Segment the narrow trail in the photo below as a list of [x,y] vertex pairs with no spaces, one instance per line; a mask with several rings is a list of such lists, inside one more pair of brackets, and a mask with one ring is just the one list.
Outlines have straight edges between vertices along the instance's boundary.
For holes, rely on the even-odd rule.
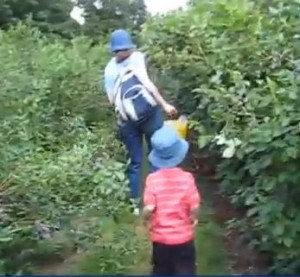
[[217,182],[215,180],[215,161],[211,158],[209,154],[205,152],[201,154],[199,150],[194,148],[191,155],[192,165],[192,169],[198,177],[198,181],[202,186],[200,185],[209,201],[213,211],[213,219],[218,225],[222,227],[224,231],[221,235],[222,239],[230,260],[230,269],[233,274],[252,275],[264,275],[268,273],[267,268],[268,257],[267,257],[251,248],[246,241],[243,235],[236,230],[228,230],[226,227],[227,221],[234,219],[244,217],[244,212],[235,210],[231,205],[229,199],[222,194]]
[[[196,245],[198,257],[198,274],[204,275],[231,274],[266,274],[265,262],[264,258],[253,250],[248,247],[240,233],[233,231],[229,232],[226,228],[226,221],[242,215],[232,209],[228,201],[219,191],[217,183],[213,180],[214,174],[214,170],[208,158],[204,155],[199,155],[197,151],[192,149],[189,161],[186,166],[197,178],[204,202],[201,213],[199,226],[197,230],[197,240]],[[117,229],[124,228],[132,230],[135,234],[137,243],[139,244],[137,248],[135,264],[124,267],[124,274],[149,274],[150,270],[150,260],[151,248],[148,239],[147,231],[138,218],[131,215],[127,215],[127,219],[117,225],[111,225],[106,231],[112,235]],[[97,257],[93,258],[88,251],[83,253],[74,253],[61,262],[51,264],[41,267],[36,273],[45,275],[48,274],[89,274],[93,273],[97,274]],[[79,268],[80,263],[85,265]],[[148,169],[145,166],[144,171]]]
[[[211,219],[212,211],[207,205],[202,209],[202,214],[197,231],[197,240],[196,245],[198,257],[197,261],[198,265],[198,274],[204,275],[209,274],[231,274],[229,259],[225,249],[220,235],[224,231]],[[93,268],[97,268],[97,257],[91,259],[94,261],[86,261],[91,258],[89,251],[81,253],[74,253],[61,262],[52,263],[44,266],[39,269],[36,274],[46,275],[57,274],[55,275],[74,274],[97,274]],[[146,229],[137,218],[132,217],[132,225],[127,227],[135,229],[135,234],[140,244],[137,250],[135,264],[127,265],[125,275],[129,274],[142,275],[148,275],[150,271],[151,247],[147,238],[148,236]],[[112,227],[109,232],[114,233],[116,228],[125,228],[125,224],[121,223],[120,225]]]

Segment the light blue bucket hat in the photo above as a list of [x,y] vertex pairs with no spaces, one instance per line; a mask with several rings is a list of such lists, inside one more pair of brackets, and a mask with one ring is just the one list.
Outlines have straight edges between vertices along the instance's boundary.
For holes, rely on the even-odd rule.
[[123,29],[119,29],[112,32],[110,39],[110,48],[112,52],[126,50],[136,48],[136,45],[134,44],[130,35],[126,30]]
[[158,168],[169,168],[178,166],[185,158],[189,149],[189,145],[187,141],[180,137],[174,129],[165,124],[153,134],[151,138],[152,150],[148,157],[151,164]]

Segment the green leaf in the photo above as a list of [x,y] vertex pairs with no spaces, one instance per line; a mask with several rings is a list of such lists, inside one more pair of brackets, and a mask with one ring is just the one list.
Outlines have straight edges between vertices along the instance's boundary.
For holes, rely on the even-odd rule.
[[4,243],[5,242],[9,242],[13,240],[13,237],[0,237],[0,242]]
[[259,210],[257,207],[254,207],[250,209],[247,211],[247,216],[249,217],[253,216],[257,214]]
[[284,245],[289,248],[292,246],[293,240],[290,238],[284,238],[283,241]]
[[278,87],[275,81],[273,80],[269,77],[266,78],[268,86],[270,90],[271,94],[275,95]]
[[280,236],[284,234],[285,227],[283,223],[282,225],[279,221],[279,223],[275,225],[272,229],[272,231],[275,237],[276,236]]
[[200,135],[198,138],[198,145],[199,149],[203,148],[208,145],[211,141],[212,137],[210,136]]
[[245,204],[248,206],[250,206],[254,204],[255,202],[256,204],[256,196],[254,194],[251,194],[247,195],[247,197],[245,201]]
[[263,188],[265,191],[269,191],[268,192],[273,190],[276,186],[276,179],[267,179],[269,180],[265,180],[263,183]]

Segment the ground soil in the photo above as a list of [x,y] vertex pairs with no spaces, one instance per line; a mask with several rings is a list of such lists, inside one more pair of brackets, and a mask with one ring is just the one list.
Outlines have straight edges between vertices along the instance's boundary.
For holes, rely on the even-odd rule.
[[[191,152],[192,167],[195,174],[205,176],[209,183],[208,187],[214,213],[213,217],[217,223],[226,229],[226,224],[228,220],[245,216],[245,212],[235,210],[230,203],[230,201],[221,193],[218,185],[214,177],[215,173],[214,162],[211,158],[208,152],[204,152],[200,153],[197,149],[192,147]],[[241,275],[239,274],[256,275],[260,275],[267,274],[267,265],[268,257],[261,253],[249,247],[247,242],[244,242],[243,235],[236,230],[229,230],[223,233],[224,244],[230,257],[231,263],[231,269],[234,274]]]
[[[221,226],[224,231],[221,235],[225,249],[228,252],[229,260],[228,270],[235,275],[262,275],[267,274],[267,257],[255,250],[250,248],[243,238],[243,235],[236,230],[227,230],[226,225],[228,220],[245,216],[245,212],[235,210],[230,203],[230,202],[220,191],[218,184],[215,180],[215,169],[213,165],[217,163],[212,160],[209,152],[199,152],[198,148],[191,146],[187,170],[193,171],[194,175],[203,175],[208,182],[206,188],[210,191],[206,192],[209,196],[212,208],[212,217],[217,225]],[[74,253],[62,263],[54,264],[44,267],[38,272],[41,274],[64,274],[67,272],[72,272],[72,269],[85,257],[81,254]],[[148,272],[148,262],[146,257],[145,262],[140,264],[141,268],[134,272]],[[137,234],[142,237],[146,237],[145,229],[138,225]]]

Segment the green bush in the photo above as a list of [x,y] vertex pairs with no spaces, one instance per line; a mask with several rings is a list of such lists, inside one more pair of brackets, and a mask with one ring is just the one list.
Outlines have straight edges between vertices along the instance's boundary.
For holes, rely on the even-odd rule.
[[[166,71],[177,81],[173,92],[181,108],[190,111],[192,125],[199,135],[198,144],[200,148],[210,145],[219,155],[217,174],[221,185],[237,208],[247,208],[247,216],[237,224],[248,234],[252,244],[261,251],[271,254],[270,272],[281,274],[300,274],[300,214],[299,163],[300,157],[299,122],[300,116],[299,107],[300,101],[299,54],[299,1],[293,0],[276,1],[224,0],[208,1],[199,1],[186,11],[180,11],[161,18],[156,18],[144,26],[142,37],[151,62],[163,77]],[[219,140],[213,140],[219,134]]]
[[71,226],[76,217],[92,212],[99,222],[101,217],[108,217],[114,221],[126,206],[125,200],[127,196],[127,183],[124,173],[125,165],[116,161],[119,153],[122,149],[114,137],[110,123],[113,119],[104,94],[100,89],[100,74],[108,58],[105,45],[91,47],[88,39],[82,37],[66,44],[61,41],[50,41],[34,29],[21,25],[1,34],[0,57],[1,61],[0,76],[2,83],[0,90],[0,115],[1,125],[0,142],[1,146],[0,175],[0,262],[0,273],[27,273],[31,265],[51,255],[61,259],[66,253],[77,247],[83,239],[93,240],[93,228],[83,231],[88,224]]

